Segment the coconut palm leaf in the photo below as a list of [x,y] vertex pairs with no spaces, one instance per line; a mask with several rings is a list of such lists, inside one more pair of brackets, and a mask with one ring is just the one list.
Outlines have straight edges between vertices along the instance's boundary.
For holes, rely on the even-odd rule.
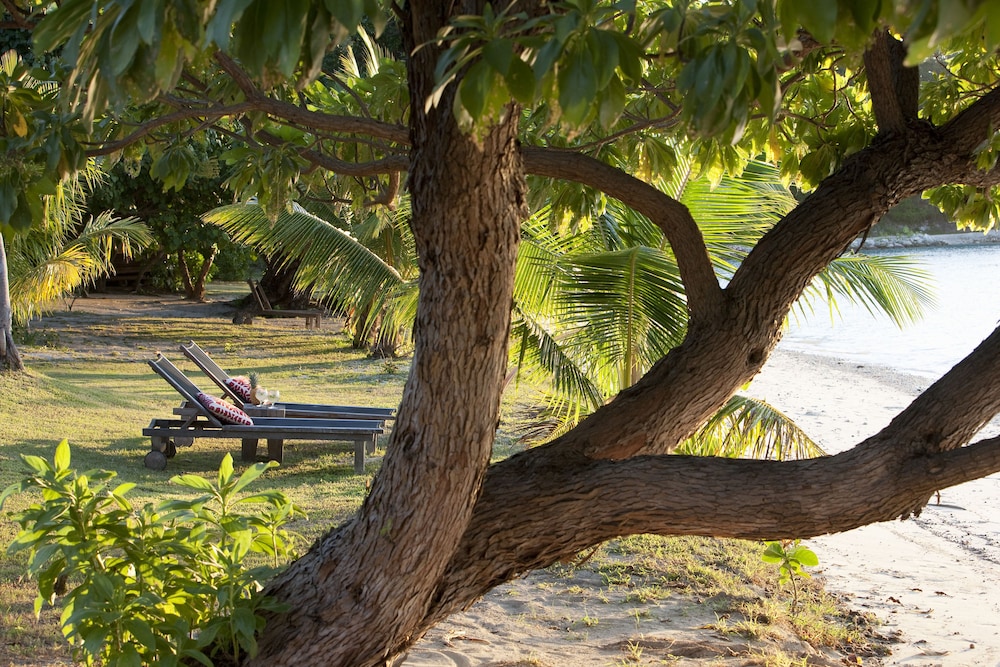
[[658,250],[643,246],[605,253],[569,256],[562,259],[556,296],[559,321],[563,328],[576,333],[564,343],[569,347],[589,352],[588,356],[594,359],[593,368],[599,377],[617,378],[610,383],[606,380],[600,384],[613,391],[618,391],[632,384],[642,372],[682,339],[686,326],[686,301],[673,258]]
[[590,373],[573,358],[567,355],[567,348],[559,344],[548,330],[537,321],[516,312],[511,333],[511,352],[518,358],[517,368],[519,373],[524,372],[528,381],[542,383],[552,388],[548,396],[549,410],[564,419],[572,422],[578,421],[581,411],[594,411],[605,402],[606,396],[600,387],[595,384]]
[[691,438],[681,444],[675,453],[684,454],[779,460],[809,458],[825,455],[824,451],[788,417],[772,406],[760,400],[736,394]]
[[119,219],[106,212],[89,220],[78,233],[68,224],[56,221],[34,228],[26,235],[14,237],[11,242],[8,261],[11,278],[11,301],[15,321],[24,322],[49,308],[55,301],[68,295],[81,286],[91,284],[99,278],[114,273],[112,258],[114,249],[120,252],[127,261],[135,251],[152,243],[152,236],[145,225],[134,218]]
[[321,298],[358,308],[366,306],[373,315],[393,305],[395,292],[406,282],[399,272],[347,231],[297,206],[282,212],[272,225],[261,207],[255,204],[237,204],[214,209],[203,215],[203,219],[224,229],[235,242],[246,244],[274,258],[283,266],[297,259],[299,266],[295,278],[295,288],[313,293]]
[[831,318],[837,311],[837,299],[842,298],[863,306],[874,316],[880,313],[886,315],[899,327],[917,321],[922,317],[925,307],[933,305],[935,299],[930,274],[920,267],[919,263],[910,257],[885,255],[847,255],[839,258],[829,265],[813,282],[802,299],[795,305],[800,313],[812,308],[812,302],[817,299],[824,299],[830,307]]

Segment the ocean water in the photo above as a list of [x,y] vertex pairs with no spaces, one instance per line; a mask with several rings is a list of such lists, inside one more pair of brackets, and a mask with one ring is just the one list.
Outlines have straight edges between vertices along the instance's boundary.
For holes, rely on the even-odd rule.
[[1000,324],[1000,245],[971,245],[905,249],[883,252],[911,256],[931,275],[936,302],[926,309],[923,319],[901,329],[885,316],[873,316],[863,307],[839,301],[840,313],[832,316],[825,303],[815,303],[813,312],[803,316],[797,310],[780,344],[785,349],[840,358],[861,364],[877,364],[933,378],[941,376],[969,353]]

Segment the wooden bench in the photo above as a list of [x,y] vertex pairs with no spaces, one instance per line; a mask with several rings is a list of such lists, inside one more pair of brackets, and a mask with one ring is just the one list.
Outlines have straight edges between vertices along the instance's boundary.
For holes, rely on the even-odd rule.
[[321,324],[323,311],[318,309],[289,310],[273,309],[263,290],[257,282],[251,279],[247,281],[258,310],[252,314],[264,317],[293,318],[304,318],[306,328],[320,328]]

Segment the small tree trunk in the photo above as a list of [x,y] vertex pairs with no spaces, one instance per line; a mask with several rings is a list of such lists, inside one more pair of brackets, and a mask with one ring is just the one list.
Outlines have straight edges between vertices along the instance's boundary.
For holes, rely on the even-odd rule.
[[24,367],[13,339],[12,330],[12,307],[10,295],[6,253],[3,235],[0,233],[0,371],[23,371]]
[[181,274],[185,297],[189,299],[193,298],[194,291],[194,287],[190,269],[187,262],[184,249],[183,247],[178,250],[178,266]]
[[213,264],[219,248],[213,244],[208,255],[203,255],[201,267],[196,278],[192,278],[192,271],[190,266],[183,251],[179,254],[180,262],[179,262],[184,280],[185,294],[185,298],[201,302],[205,301],[207,278]]

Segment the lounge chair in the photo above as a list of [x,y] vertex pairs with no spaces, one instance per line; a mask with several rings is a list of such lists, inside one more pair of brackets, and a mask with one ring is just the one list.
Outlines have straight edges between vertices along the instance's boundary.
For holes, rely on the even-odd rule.
[[[281,462],[283,458],[283,445],[285,440],[351,441],[355,443],[354,469],[363,474],[366,450],[374,453],[378,435],[384,433],[383,422],[377,420],[298,418],[263,416],[252,416],[252,424],[227,423],[199,400],[200,389],[165,357],[159,354],[156,360],[147,363],[185,399],[185,405],[178,409],[179,419],[153,419],[142,434],[151,437],[151,450],[145,457],[145,467],[157,470],[165,469],[167,459],[175,453],[177,442],[192,444],[196,438],[239,438],[242,442],[242,458],[246,461],[256,461],[258,443],[261,438],[267,441],[269,459]],[[233,407],[215,398],[217,407],[223,405],[223,411],[233,412]],[[263,409],[263,413],[282,414],[281,409]]]
[[[312,418],[367,419],[383,421],[394,419],[395,410],[390,408],[278,402],[274,404],[274,408],[283,408],[286,417]],[[183,354],[189,359],[225,393],[234,403],[246,410],[254,406],[245,401],[244,397],[232,387],[232,378],[196,343],[192,340],[189,344],[180,346]]]
[[319,309],[282,310],[273,308],[263,290],[255,280],[247,280],[248,284],[257,307],[256,311],[250,315],[251,319],[248,323],[252,323],[252,316],[257,315],[267,318],[295,318],[300,317],[304,318],[306,328],[320,328],[322,319],[323,311]]

